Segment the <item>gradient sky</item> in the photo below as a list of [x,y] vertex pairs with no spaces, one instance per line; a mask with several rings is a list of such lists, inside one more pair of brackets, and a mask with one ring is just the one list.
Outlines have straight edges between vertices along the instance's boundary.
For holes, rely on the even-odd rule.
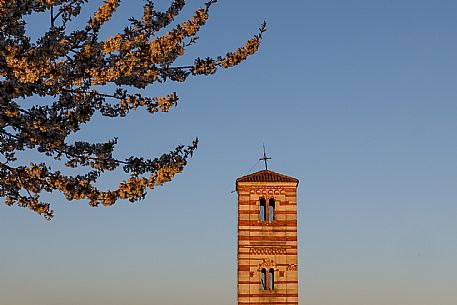
[[[194,78],[185,83],[149,87],[146,93],[156,95],[177,91],[181,103],[169,113],[152,115],[140,111],[124,119],[104,119],[97,117],[73,138],[100,141],[119,136],[118,158],[133,154],[156,156],[181,143],[188,144],[198,135],[202,143],[187,168],[173,182],[150,193],[144,201],[134,204],[122,202],[111,208],[90,208],[84,201],[67,203],[59,193],[48,196],[57,214],[50,223],[28,210],[0,204],[0,305],[167,305],[236,304],[236,194],[232,192],[237,177],[263,168],[257,163],[264,142],[271,157],[271,169],[300,179],[298,197],[300,305],[457,305],[457,36],[457,0],[317,0],[313,1],[221,0],[211,9],[211,18],[183,63],[192,61],[193,56],[216,56],[239,46],[254,33],[265,18],[269,24],[259,53],[241,65],[211,77]],[[107,35],[124,26],[128,17],[141,13],[141,1],[125,0],[106,30]],[[106,187],[114,185],[125,176],[117,172],[101,182]],[[41,18],[30,18],[32,36],[38,34]],[[201,1],[191,1],[180,21],[200,5]],[[83,13],[88,15],[98,1],[93,1]],[[159,0],[158,6],[164,8],[170,1]],[[32,154],[23,154],[27,162],[33,159]]]

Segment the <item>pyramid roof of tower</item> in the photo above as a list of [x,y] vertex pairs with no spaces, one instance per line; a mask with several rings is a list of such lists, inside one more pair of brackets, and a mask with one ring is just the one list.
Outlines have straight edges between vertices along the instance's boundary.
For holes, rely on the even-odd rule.
[[272,171],[266,170],[262,170],[239,178],[236,181],[237,185],[240,182],[260,182],[258,183],[267,182],[276,182],[297,183],[298,185],[299,180],[295,178],[280,174]]

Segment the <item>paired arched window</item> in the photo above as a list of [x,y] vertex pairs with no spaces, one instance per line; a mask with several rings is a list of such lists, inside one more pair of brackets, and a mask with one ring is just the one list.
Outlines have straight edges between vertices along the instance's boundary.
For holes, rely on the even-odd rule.
[[268,206],[267,207],[267,202],[265,198],[260,198],[260,205],[259,220],[262,221],[267,221],[271,222],[275,220],[275,200],[274,198],[270,198],[268,202]]
[[274,269],[272,268],[269,269],[268,274],[267,271],[264,267],[261,271],[261,288],[264,290],[274,290]]

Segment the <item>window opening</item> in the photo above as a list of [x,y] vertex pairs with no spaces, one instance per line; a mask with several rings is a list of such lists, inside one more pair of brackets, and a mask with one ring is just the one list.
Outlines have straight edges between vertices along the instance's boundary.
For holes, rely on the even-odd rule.
[[262,269],[261,272],[261,286],[263,290],[266,290],[267,288],[267,274],[266,269]]
[[274,213],[275,215],[275,202],[274,198],[270,198],[269,201],[269,208],[268,219],[269,221],[273,221],[275,216]]
[[267,211],[266,208],[266,200],[264,198],[260,198],[260,212],[259,217],[260,221],[265,221],[267,217],[266,216]]
[[274,270],[272,267],[269,271],[269,288],[270,290],[274,290]]

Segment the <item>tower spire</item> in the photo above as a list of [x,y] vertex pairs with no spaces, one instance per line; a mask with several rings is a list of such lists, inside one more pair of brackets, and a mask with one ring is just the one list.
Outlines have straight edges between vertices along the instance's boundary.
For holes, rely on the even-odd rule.
[[265,164],[265,169],[268,170],[268,166],[267,161],[272,159],[269,157],[267,157],[264,143],[263,146],[263,157],[258,160],[263,160]]

